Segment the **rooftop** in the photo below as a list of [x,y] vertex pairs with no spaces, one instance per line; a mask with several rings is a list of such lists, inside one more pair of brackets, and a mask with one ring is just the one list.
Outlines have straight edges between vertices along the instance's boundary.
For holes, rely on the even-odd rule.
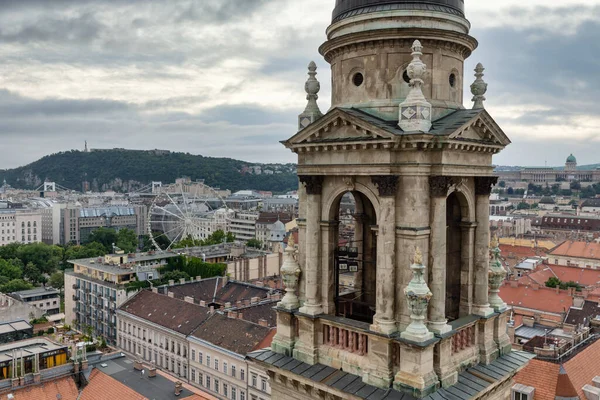
[[127,264],[122,265],[105,263],[105,257],[98,257],[72,260],[68,260],[69,263],[114,274],[121,274],[130,273],[135,271],[134,265],[142,262],[153,261],[159,261],[171,258],[178,257],[178,253],[160,253],[153,253],[155,254],[147,253],[136,253],[132,256],[125,254],[121,255],[115,254],[108,255],[109,257],[114,258],[124,257],[127,256]]
[[600,285],[600,271],[598,270],[587,269],[576,267],[572,267],[552,265],[541,265],[538,270],[527,275],[519,279],[519,282],[525,284],[533,282],[543,286],[548,279],[554,276],[564,282],[573,281],[585,287]]
[[565,241],[560,245],[550,252],[550,256],[563,256],[577,258],[584,258],[600,260],[600,243],[590,242],[583,242]]
[[554,313],[566,313],[573,304],[573,298],[565,291],[559,291],[541,286],[537,289],[533,286],[520,284],[516,281],[511,284],[504,283],[500,289],[500,296],[508,306],[520,307]]
[[59,291],[50,287],[37,287],[37,288],[26,290],[10,293],[13,295],[21,298],[22,299],[39,296],[42,295],[46,295],[50,294],[59,296],[60,292]]
[[7,322],[0,322],[0,334],[4,334],[28,329],[32,329],[32,325],[28,322],[24,320],[15,320],[17,321]]
[[13,360],[12,354],[13,350],[23,351],[24,355],[31,355],[66,348],[67,346],[57,344],[45,338],[34,338],[8,343],[0,346],[0,363]]
[[[54,400],[58,399],[65,400],[75,400],[79,399],[79,391],[72,376],[65,377],[49,381],[39,384],[18,389],[12,392],[15,400]],[[7,396],[1,395],[0,399],[3,400],[7,399]]]
[[119,312],[127,313],[157,324],[173,331],[188,335],[192,332],[203,322],[209,317],[209,309],[161,294],[146,290],[142,290],[126,302],[119,308]]

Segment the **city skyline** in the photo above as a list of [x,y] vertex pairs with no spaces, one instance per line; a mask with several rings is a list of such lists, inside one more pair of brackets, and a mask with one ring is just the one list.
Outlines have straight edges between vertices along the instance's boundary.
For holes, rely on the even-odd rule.
[[[0,12],[0,55],[0,127],[5,149],[0,168],[12,168],[33,162],[44,155],[73,148],[82,149],[85,139],[91,148],[165,149],[217,157],[229,157],[252,162],[294,162],[294,155],[278,143],[296,131],[296,117],[305,107],[306,66],[311,59],[317,63],[321,90],[319,102],[322,111],[329,109],[330,85],[329,66],[315,50],[324,41],[331,10],[317,0],[298,3],[287,1],[222,1],[217,5],[205,5],[200,2],[100,2],[67,0],[49,3],[41,1],[7,1]],[[600,8],[597,1],[563,1],[551,6],[541,1],[531,1],[523,8],[518,1],[507,1],[500,6],[473,0],[466,2],[467,18],[472,22],[472,34],[481,44],[465,65],[465,88],[472,82],[475,63],[483,62],[489,87],[486,106],[515,143],[493,159],[496,165],[562,165],[571,152],[581,165],[596,163],[597,134],[594,130],[600,119],[594,107],[600,83],[593,72]],[[468,109],[472,104],[466,90],[464,104]],[[299,20],[296,15],[313,15]]]

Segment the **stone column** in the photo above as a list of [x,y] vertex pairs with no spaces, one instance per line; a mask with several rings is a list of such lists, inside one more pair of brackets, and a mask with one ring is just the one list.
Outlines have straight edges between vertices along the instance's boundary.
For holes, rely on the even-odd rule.
[[337,231],[339,222],[336,220],[331,221],[321,221],[320,227],[321,229],[321,258],[320,265],[321,297],[322,311],[327,314],[334,314],[336,310],[334,301],[335,293],[335,265],[334,260],[335,254],[335,250],[337,246],[336,240],[337,236],[336,231]]
[[447,255],[446,240],[446,201],[448,192],[452,179],[451,177],[437,176],[432,176],[430,180],[431,214],[431,224],[430,251],[429,253],[431,269],[429,286],[433,295],[430,303],[429,318],[429,329],[435,333],[442,334],[450,331],[451,327],[447,323],[445,315],[446,285],[446,259]]
[[377,257],[376,306],[376,312],[371,330],[385,334],[391,334],[398,330],[395,318],[395,293],[394,289],[395,283],[395,241],[396,237],[395,198],[397,190],[398,176],[375,176],[371,179],[378,189],[380,198],[380,204],[378,218]]
[[473,222],[463,222],[461,225],[461,231],[462,235],[461,242],[461,281],[460,304],[460,308],[459,317],[463,317],[471,314],[473,301],[473,267],[474,235],[477,224]]
[[300,176],[301,182],[305,184],[307,196],[306,215],[306,235],[304,244],[306,261],[305,270],[305,289],[306,301],[303,307],[300,308],[300,312],[309,315],[317,315],[323,313],[320,290],[320,274],[321,220],[321,195],[324,176]]
[[472,313],[484,317],[490,316],[494,311],[490,307],[488,299],[488,281],[489,259],[489,244],[490,240],[489,225],[489,199],[492,187],[497,181],[498,177],[475,177],[475,183],[476,205],[476,218],[477,226],[475,234],[474,261],[474,297]]

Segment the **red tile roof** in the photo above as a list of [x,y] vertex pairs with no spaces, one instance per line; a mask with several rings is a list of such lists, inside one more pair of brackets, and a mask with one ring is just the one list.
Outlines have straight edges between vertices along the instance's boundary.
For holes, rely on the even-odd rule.
[[60,394],[62,400],[77,400],[79,393],[73,377],[67,377],[54,380],[37,385],[17,390],[13,392],[15,400],[56,400],[58,395]]
[[519,279],[519,282],[527,284],[530,280],[543,286],[550,277],[556,277],[564,282],[573,281],[585,286],[596,286],[600,284],[600,271],[576,267],[572,267],[552,265],[543,265],[540,269],[527,275],[526,277]]
[[567,291],[559,291],[541,286],[536,291],[532,286],[528,286],[520,284],[517,285],[504,283],[500,290],[500,296],[508,306],[520,307],[555,313],[567,312],[573,304],[573,298],[569,295]]
[[515,375],[515,382],[517,383],[535,388],[535,400],[555,400],[555,395],[558,379],[559,366],[560,365],[534,359],[529,362],[530,363]]
[[593,378],[600,374],[600,340],[597,340],[596,342],[584,349],[578,354],[563,365],[581,400],[586,398],[586,397],[582,389],[584,385],[591,384]]
[[550,252],[550,255],[564,256],[578,258],[585,258],[596,259],[600,260],[600,243],[590,242],[592,243],[584,242],[578,242],[566,241]]
[[118,399],[137,400],[147,400],[147,398],[141,395],[132,389],[102,372],[97,369],[93,369],[90,376],[88,385],[83,389],[80,399],[83,400],[114,400]]

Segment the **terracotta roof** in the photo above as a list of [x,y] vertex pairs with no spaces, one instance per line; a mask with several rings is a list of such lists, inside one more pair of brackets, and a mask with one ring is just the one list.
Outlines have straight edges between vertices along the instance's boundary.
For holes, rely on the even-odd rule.
[[89,382],[82,392],[80,399],[83,400],[114,400],[118,399],[137,400],[146,400],[148,399],[127,386],[109,376],[97,369],[93,369],[90,375]]
[[577,398],[578,394],[563,365],[561,365],[559,370],[555,395],[556,397],[569,398]]
[[591,384],[593,378],[600,374],[600,340],[597,340],[596,342],[590,345],[564,364],[564,367],[580,398],[581,399],[585,399],[586,397],[582,389],[584,385]]
[[241,319],[258,324],[261,319],[266,320],[269,327],[276,327],[277,323],[277,314],[273,308],[275,307],[278,301],[272,301],[268,302],[255,305],[251,305],[247,307],[240,307],[235,309],[237,312],[243,314]]
[[550,250],[557,246],[556,244],[550,241],[538,240],[534,242],[533,240],[529,239],[504,238],[500,238],[499,241],[500,245],[508,245],[514,247],[521,247],[534,248],[536,247],[540,249]]
[[[73,378],[70,376],[68,377],[62,378],[43,383],[42,384],[16,390],[17,391],[12,392],[15,400],[56,400],[58,395],[60,394],[62,400],[77,400],[79,392]],[[7,397],[2,396],[2,400]]]
[[518,383],[535,388],[535,400],[555,400],[555,394],[558,378],[559,365],[534,359],[529,362],[530,363],[515,375],[515,382]]
[[564,256],[578,258],[583,258],[596,259],[600,260],[600,243],[576,242],[566,241],[560,245],[553,250],[550,254],[552,256]]
[[270,341],[265,347],[265,340],[273,336],[276,330],[272,328],[265,327],[246,321],[239,319],[231,318],[215,312],[208,320],[192,333],[193,337],[206,341],[241,355],[245,355],[254,350],[270,346]]
[[573,304],[573,298],[565,291],[558,292],[554,289],[548,288],[542,286],[535,290],[532,286],[528,286],[520,284],[517,285],[505,284],[500,287],[500,296],[508,306],[520,307],[555,313],[567,312]]
[[535,249],[531,247],[519,246],[513,246],[506,244],[500,244],[499,247],[501,251],[502,257],[509,258],[523,258],[534,257],[537,255]]
[[294,219],[294,215],[290,213],[280,212],[260,212],[257,221],[256,219],[256,224],[270,224],[274,223],[278,220],[285,224],[288,223]]
[[[527,275],[530,280],[543,286],[549,278],[554,276],[564,282],[573,281],[585,286],[595,286],[600,284],[600,271],[576,267],[572,267],[552,265],[543,265],[540,269]],[[520,278],[519,282],[525,283],[527,281]]]
[[123,311],[177,332],[188,335],[209,317],[209,309],[161,294],[146,290],[142,290],[120,307],[119,310]]

